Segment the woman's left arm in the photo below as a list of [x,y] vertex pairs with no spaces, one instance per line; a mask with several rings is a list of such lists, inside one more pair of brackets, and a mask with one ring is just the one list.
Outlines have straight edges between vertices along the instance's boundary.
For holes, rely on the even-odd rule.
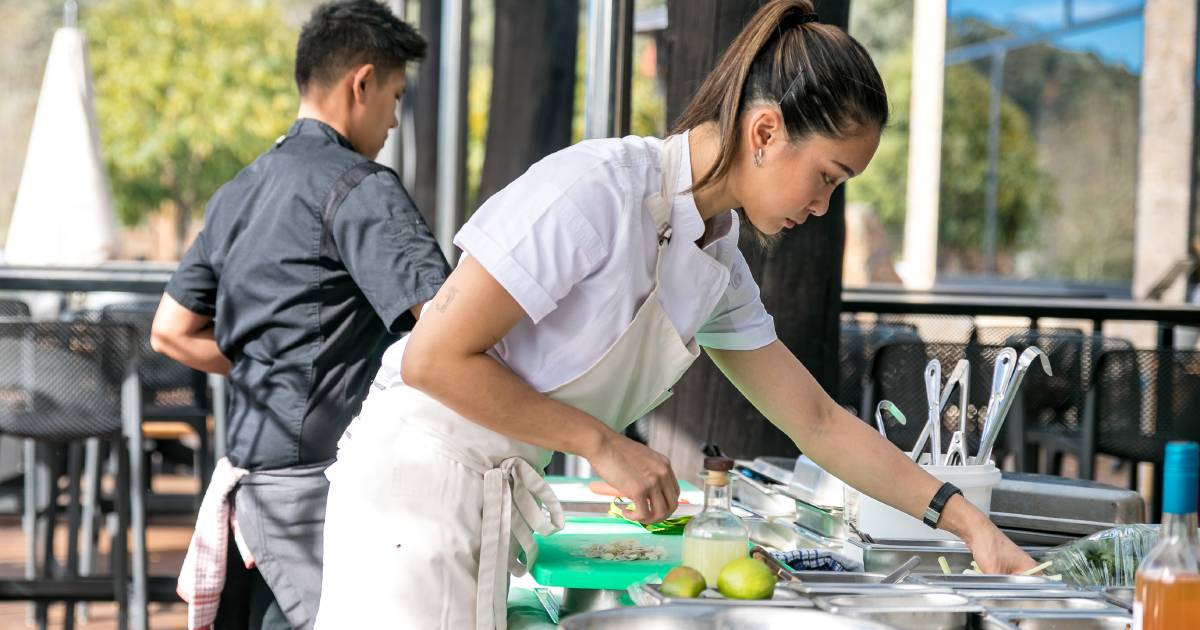
[[[941,484],[866,423],[851,415],[830,398],[801,363],[780,340],[751,351],[705,349],[725,375],[760,412],[791,438],[804,453],[833,475],[862,492],[919,519]],[[1035,562],[999,531],[982,512],[957,494],[946,505],[938,527],[957,535],[967,543],[983,571],[990,573],[1013,573],[1033,567]]]

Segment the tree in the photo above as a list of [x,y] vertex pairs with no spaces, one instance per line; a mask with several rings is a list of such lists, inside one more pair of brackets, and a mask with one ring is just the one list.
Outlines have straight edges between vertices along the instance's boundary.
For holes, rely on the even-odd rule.
[[[988,108],[990,88],[986,74],[972,64],[947,67],[944,85],[941,196],[939,219],[939,247],[940,267],[965,267],[976,272],[983,240],[987,158]],[[911,39],[875,57],[886,87],[893,112],[871,166],[848,187],[849,201],[867,203],[879,216],[889,237],[897,243],[903,236],[906,206],[909,107],[911,99]],[[1006,93],[1001,102],[997,251],[1006,252],[1037,231],[1041,216],[1054,212],[1053,182],[1039,168],[1038,149],[1028,114]],[[877,42],[882,39],[869,34],[864,39]],[[868,20],[862,20],[863,28],[870,29]]]
[[167,203],[175,209],[180,248],[192,217],[201,212],[210,195],[286,131],[298,105],[292,74],[296,33],[287,26],[277,4],[270,0],[247,2],[240,0],[110,0],[81,15],[81,25],[87,30],[101,140],[119,217],[127,224],[135,224]]

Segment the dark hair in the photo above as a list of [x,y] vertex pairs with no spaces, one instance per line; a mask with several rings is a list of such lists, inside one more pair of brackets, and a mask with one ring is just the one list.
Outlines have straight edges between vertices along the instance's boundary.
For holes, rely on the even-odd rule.
[[427,43],[413,27],[396,17],[388,7],[375,0],[341,0],[322,4],[315,9],[301,31],[296,49],[295,78],[298,90],[302,96],[313,81],[326,86],[334,82],[348,69],[359,64],[373,64],[383,75],[402,68],[407,61],[424,59]]
[[791,141],[800,141],[814,134],[843,138],[871,125],[882,130],[888,120],[888,103],[882,80],[867,51],[841,28],[817,22],[811,0],[771,0],[755,13],[717,63],[676,123],[675,134],[708,122],[717,122],[720,132],[720,151],[713,168],[694,183],[693,190],[705,188],[723,177],[734,163],[742,113],[758,103],[778,104]]

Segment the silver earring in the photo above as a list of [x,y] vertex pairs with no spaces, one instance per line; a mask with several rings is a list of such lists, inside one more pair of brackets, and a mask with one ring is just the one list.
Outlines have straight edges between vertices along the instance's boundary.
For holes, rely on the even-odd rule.
[[763,148],[760,147],[753,156],[752,159],[753,162],[756,167],[761,167],[762,165],[764,152]]

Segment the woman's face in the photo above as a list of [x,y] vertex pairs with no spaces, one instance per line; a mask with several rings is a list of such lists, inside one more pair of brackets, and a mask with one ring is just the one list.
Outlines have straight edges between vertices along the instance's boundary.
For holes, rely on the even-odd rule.
[[[879,129],[870,128],[842,138],[814,135],[799,143],[789,142],[785,133],[753,134],[743,145],[736,168],[734,196],[738,199],[749,222],[761,233],[770,236],[803,223],[811,216],[820,216],[826,213],[834,188],[864,171],[877,149],[880,137]],[[755,166],[755,136],[761,149],[761,165]]]

